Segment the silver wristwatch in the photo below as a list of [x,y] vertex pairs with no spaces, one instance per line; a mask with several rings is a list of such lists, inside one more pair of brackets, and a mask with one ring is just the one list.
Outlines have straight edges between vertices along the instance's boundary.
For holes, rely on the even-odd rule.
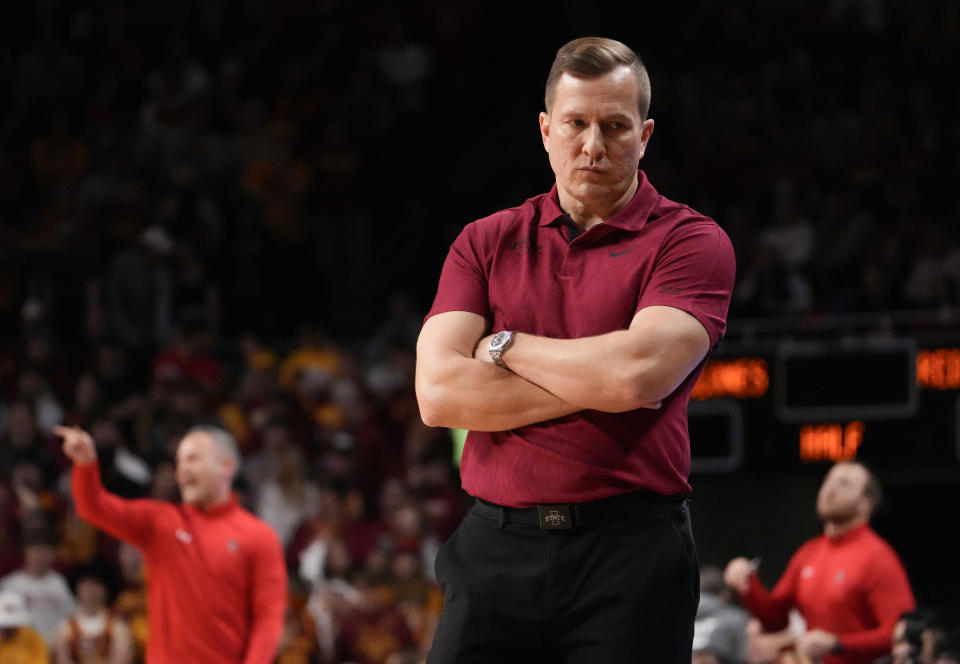
[[488,350],[492,361],[501,368],[508,369],[507,365],[502,361],[502,354],[511,343],[514,336],[514,331],[501,331],[492,336],[489,343]]

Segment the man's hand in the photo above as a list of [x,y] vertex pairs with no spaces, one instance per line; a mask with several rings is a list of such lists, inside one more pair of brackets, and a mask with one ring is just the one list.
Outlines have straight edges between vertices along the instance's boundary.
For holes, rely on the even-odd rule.
[[92,437],[85,431],[76,427],[58,426],[54,428],[54,433],[64,439],[62,448],[65,455],[75,464],[87,464],[97,461],[97,455],[95,445]]
[[795,645],[795,639],[788,628],[778,632],[764,632],[762,625],[757,619],[750,619],[745,631],[746,639],[744,659],[749,664],[773,664],[780,661],[781,652]]
[[746,593],[749,587],[749,577],[756,572],[756,565],[745,557],[737,557],[730,561],[727,566],[724,573],[724,582],[731,588],[740,594]]
[[812,658],[817,658],[827,654],[833,652],[838,643],[838,637],[833,634],[819,628],[808,631],[798,638],[796,646],[798,652]]

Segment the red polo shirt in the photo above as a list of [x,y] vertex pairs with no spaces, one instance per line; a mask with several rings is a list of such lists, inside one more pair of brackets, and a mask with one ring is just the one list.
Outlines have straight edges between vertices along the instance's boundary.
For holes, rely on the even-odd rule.
[[[444,264],[435,301],[427,317],[449,311],[468,311],[484,316],[494,330],[512,330],[554,338],[577,338],[626,329],[639,309],[654,305],[668,305],[690,313],[704,325],[713,347],[722,336],[734,280],[735,258],[729,239],[713,220],[659,195],[640,170],[638,190],[631,201],[613,217],[571,240],[567,217],[559,205],[557,189],[469,224],[454,242]],[[589,410],[507,432],[469,432],[461,466],[462,486],[471,495],[516,508],[542,503],[588,501],[644,488],[666,495],[689,493],[690,451],[686,405],[702,364],[665,400],[660,410],[640,409],[620,414]]]

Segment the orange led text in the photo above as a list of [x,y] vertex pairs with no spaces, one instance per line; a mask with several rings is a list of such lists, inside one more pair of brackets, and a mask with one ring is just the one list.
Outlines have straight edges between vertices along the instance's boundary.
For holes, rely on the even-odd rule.
[[800,430],[800,460],[804,462],[833,461],[841,461],[854,459],[859,448],[862,444],[865,427],[863,422],[855,421],[844,425],[837,423],[818,424],[802,426]]
[[919,387],[938,390],[951,390],[960,389],[960,349],[954,348],[920,350],[917,354],[917,383]]
[[729,397],[741,399],[763,397],[767,392],[770,385],[768,363],[763,358],[739,358],[727,360],[710,360],[692,390],[692,399],[702,400]]

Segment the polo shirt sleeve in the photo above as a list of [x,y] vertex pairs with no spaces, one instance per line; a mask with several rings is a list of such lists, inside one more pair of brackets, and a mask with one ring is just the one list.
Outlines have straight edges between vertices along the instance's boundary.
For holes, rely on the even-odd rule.
[[867,566],[870,572],[864,590],[869,610],[876,623],[875,627],[859,631],[838,634],[842,652],[861,655],[865,658],[876,658],[887,652],[895,625],[903,613],[914,609],[916,605],[906,572],[896,553],[890,548],[884,545],[872,551],[861,563]]
[[475,221],[465,227],[453,243],[444,262],[434,303],[426,317],[428,319],[437,314],[452,311],[465,311],[478,314],[488,320],[492,319],[489,303],[487,274],[484,265],[482,240]]
[[274,657],[283,632],[284,616],[287,600],[287,574],[281,545],[273,530],[264,525],[261,534],[257,539],[259,546],[253,559],[252,572],[252,610],[253,620],[248,648],[244,660],[244,664],[269,664],[274,661]]
[[651,278],[641,294],[635,311],[654,305],[669,306],[683,310],[699,320],[708,333],[712,348],[723,335],[735,277],[735,257],[732,245],[725,232],[710,219],[686,223],[670,234],[660,252]]

